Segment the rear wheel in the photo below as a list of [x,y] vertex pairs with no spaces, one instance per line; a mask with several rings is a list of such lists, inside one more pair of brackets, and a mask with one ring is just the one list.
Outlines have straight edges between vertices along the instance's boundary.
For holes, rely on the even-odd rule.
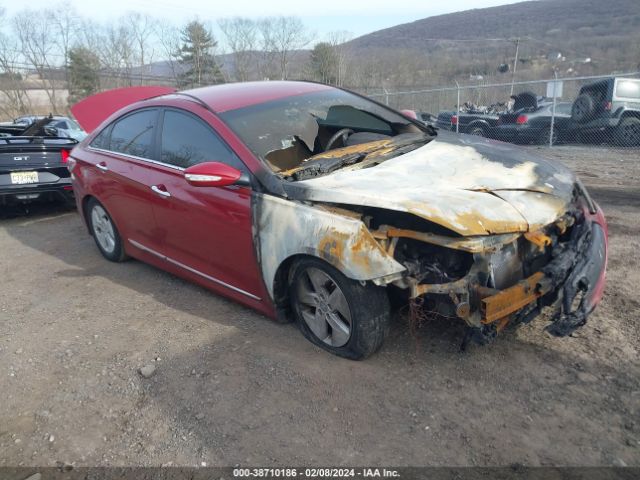
[[587,93],[583,93],[577,97],[572,106],[572,119],[575,121],[580,123],[588,121],[594,113],[595,109],[595,102],[593,97]]
[[122,262],[127,258],[125,253],[120,235],[114,223],[104,207],[96,200],[92,198],[87,205],[87,216],[91,232],[98,247],[103,256],[109,260],[115,262]]
[[622,119],[614,131],[614,140],[617,145],[622,146],[636,146],[640,145],[640,119],[636,117],[627,117]]
[[474,126],[470,128],[468,133],[471,135],[480,136],[486,136],[484,128],[483,128],[479,126]]
[[358,282],[347,278],[340,272],[320,259],[306,258],[295,264],[292,271],[290,284],[292,308],[299,326],[304,336],[318,346],[336,355],[352,359],[362,359],[372,354],[380,348],[388,331],[390,319],[390,310],[388,298],[384,288]]

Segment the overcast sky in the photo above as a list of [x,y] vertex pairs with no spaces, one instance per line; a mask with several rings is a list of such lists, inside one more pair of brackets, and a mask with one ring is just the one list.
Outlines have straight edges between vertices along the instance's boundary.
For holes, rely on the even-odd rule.
[[[243,16],[253,17],[279,15],[294,15],[300,17],[308,28],[314,31],[320,39],[331,31],[346,30],[357,36],[377,30],[435,15],[476,8],[481,8],[517,2],[512,0],[403,0],[394,2],[387,0],[261,0],[228,0],[222,1],[188,0],[65,0],[63,5],[72,5],[84,16],[91,17],[96,20],[115,18],[133,10],[150,14],[155,17],[167,19],[179,24],[196,17],[206,21],[215,20],[222,17]],[[49,8],[59,3],[51,0],[30,0],[26,2],[0,0],[0,4],[5,8],[10,15],[23,8],[28,7],[32,9]]]

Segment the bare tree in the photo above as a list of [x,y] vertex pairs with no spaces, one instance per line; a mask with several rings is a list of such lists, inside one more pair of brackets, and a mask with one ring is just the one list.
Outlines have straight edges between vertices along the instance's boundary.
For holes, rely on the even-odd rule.
[[348,72],[347,68],[349,64],[348,60],[349,54],[347,42],[353,38],[351,32],[345,31],[334,31],[329,34],[329,39],[328,43],[333,47],[335,66],[336,86],[343,86]]
[[168,65],[171,72],[173,83],[177,84],[180,76],[184,70],[180,63],[181,38],[180,29],[174,25],[168,22],[157,22],[155,29],[156,36],[161,53]]
[[58,109],[56,95],[56,82],[55,75],[56,71],[55,58],[55,32],[49,27],[49,15],[44,11],[23,10],[13,18],[13,27],[22,54],[39,76],[42,87],[48,98],[53,112],[57,113]]
[[156,21],[148,15],[134,12],[126,17],[130,33],[133,38],[133,43],[135,51],[134,54],[139,71],[140,83],[143,84],[145,76],[148,72],[148,64],[152,61],[154,53],[151,40],[155,30]]
[[252,65],[256,55],[258,31],[258,25],[254,20],[247,18],[239,17],[235,17],[230,19],[223,19],[219,20],[218,24],[224,36],[226,43],[230,50],[233,57],[235,79],[239,81],[245,81],[250,79],[252,72]]
[[280,63],[280,73],[283,80],[288,78],[290,60],[295,51],[303,48],[309,44],[312,39],[305,29],[304,25],[300,19],[296,17],[287,17],[281,16],[274,19],[273,43],[278,54]]
[[[20,59],[20,53],[16,42],[9,36],[0,31],[0,112],[7,117],[12,117],[16,115],[27,113],[30,109],[30,102],[24,84]],[[5,14],[5,10],[0,8],[0,27],[4,26]]]
[[65,80],[68,84],[69,79],[68,76],[69,54],[70,50],[75,39],[79,24],[79,17],[74,7],[64,4],[59,4],[54,9],[46,11],[51,20],[51,24],[55,30],[55,44],[63,58],[63,64],[65,72]]
[[275,18],[270,17],[268,18],[263,18],[257,21],[259,40],[259,47],[260,53],[258,61],[258,69],[261,80],[276,78],[278,73],[277,56],[275,37]]

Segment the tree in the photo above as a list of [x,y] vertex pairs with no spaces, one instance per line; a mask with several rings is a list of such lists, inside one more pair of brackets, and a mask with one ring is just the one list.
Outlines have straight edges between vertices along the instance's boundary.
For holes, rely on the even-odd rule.
[[161,54],[165,56],[167,64],[171,72],[172,81],[177,85],[179,81],[180,74],[183,70],[181,63],[180,65],[181,48],[180,29],[169,22],[164,21],[156,23],[156,36],[158,40]]
[[100,87],[98,71],[100,67],[100,62],[97,56],[85,47],[74,47],[69,52],[69,98],[68,103],[71,105],[84,98],[98,92]]
[[79,26],[79,17],[74,7],[60,3],[54,8],[46,11],[50,18],[52,27],[56,30],[55,37],[55,43],[58,48],[61,55],[64,60],[65,80],[69,81],[68,75],[69,55],[70,50],[75,38],[75,34],[78,30]]
[[181,39],[183,44],[180,51],[180,62],[187,67],[186,71],[180,75],[179,81],[181,86],[199,86],[214,83],[220,83],[225,81],[221,70],[215,59],[214,50],[217,44],[211,32],[201,22],[194,20],[187,24],[181,32]]
[[136,62],[139,69],[140,83],[143,84],[148,62],[149,63],[152,61],[154,52],[151,46],[151,38],[156,28],[156,21],[148,15],[134,12],[127,17],[130,30],[134,40]]
[[252,72],[252,67],[255,62],[256,54],[257,32],[258,28],[256,22],[248,18],[237,17],[229,19],[222,19],[218,23],[233,57],[235,79],[238,81],[245,81],[249,80]]
[[[0,113],[5,117],[14,117],[14,116],[27,113],[31,109],[30,100],[27,94],[21,72],[20,63],[21,60],[19,48],[11,36],[4,34],[0,29]],[[4,20],[5,10],[0,7],[0,26],[3,26]]]
[[281,80],[287,80],[289,72],[289,64],[293,53],[297,50],[304,48],[311,40],[301,20],[296,17],[286,17],[282,16],[274,19],[273,43],[280,58],[280,66]]
[[336,60],[337,60],[333,46],[326,42],[320,42],[315,45],[310,55],[310,61],[312,73],[315,79],[324,83],[335,84],[337,79],[336,74]]
[[23,10],[13,18],[14,33],[18,40],[20,49],[24,57],[37,73],[40,78],[41,84],[48,98],[52,111],[57,114],[58,108],[56,97],[56,82],[55,75],[56,69],[55,60],[56,56],[55,47],[55,31],[50,28],[49,21],[49,12],[43,11]]

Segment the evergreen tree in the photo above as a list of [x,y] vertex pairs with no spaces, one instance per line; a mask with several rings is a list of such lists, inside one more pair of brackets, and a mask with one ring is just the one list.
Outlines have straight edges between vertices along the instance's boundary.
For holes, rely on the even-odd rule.
[[86,97],[99,92],[100,85],[98,71],[99,73],[100,63],[98,57],[88,49],[83,47],[76,47],[69,50],[68,83],[69,95],[68,100],[69,106]]
[[179,85],[185,87],[191,87],[224,82],[224,78],[221,70],[215,59],[213,52],[217,44],[212,35],[201,22],[194,20],[187,24],[181,32],[181,38],[183,45],[180,50],[179,55],[179,62],[187,68],[179,77]]

